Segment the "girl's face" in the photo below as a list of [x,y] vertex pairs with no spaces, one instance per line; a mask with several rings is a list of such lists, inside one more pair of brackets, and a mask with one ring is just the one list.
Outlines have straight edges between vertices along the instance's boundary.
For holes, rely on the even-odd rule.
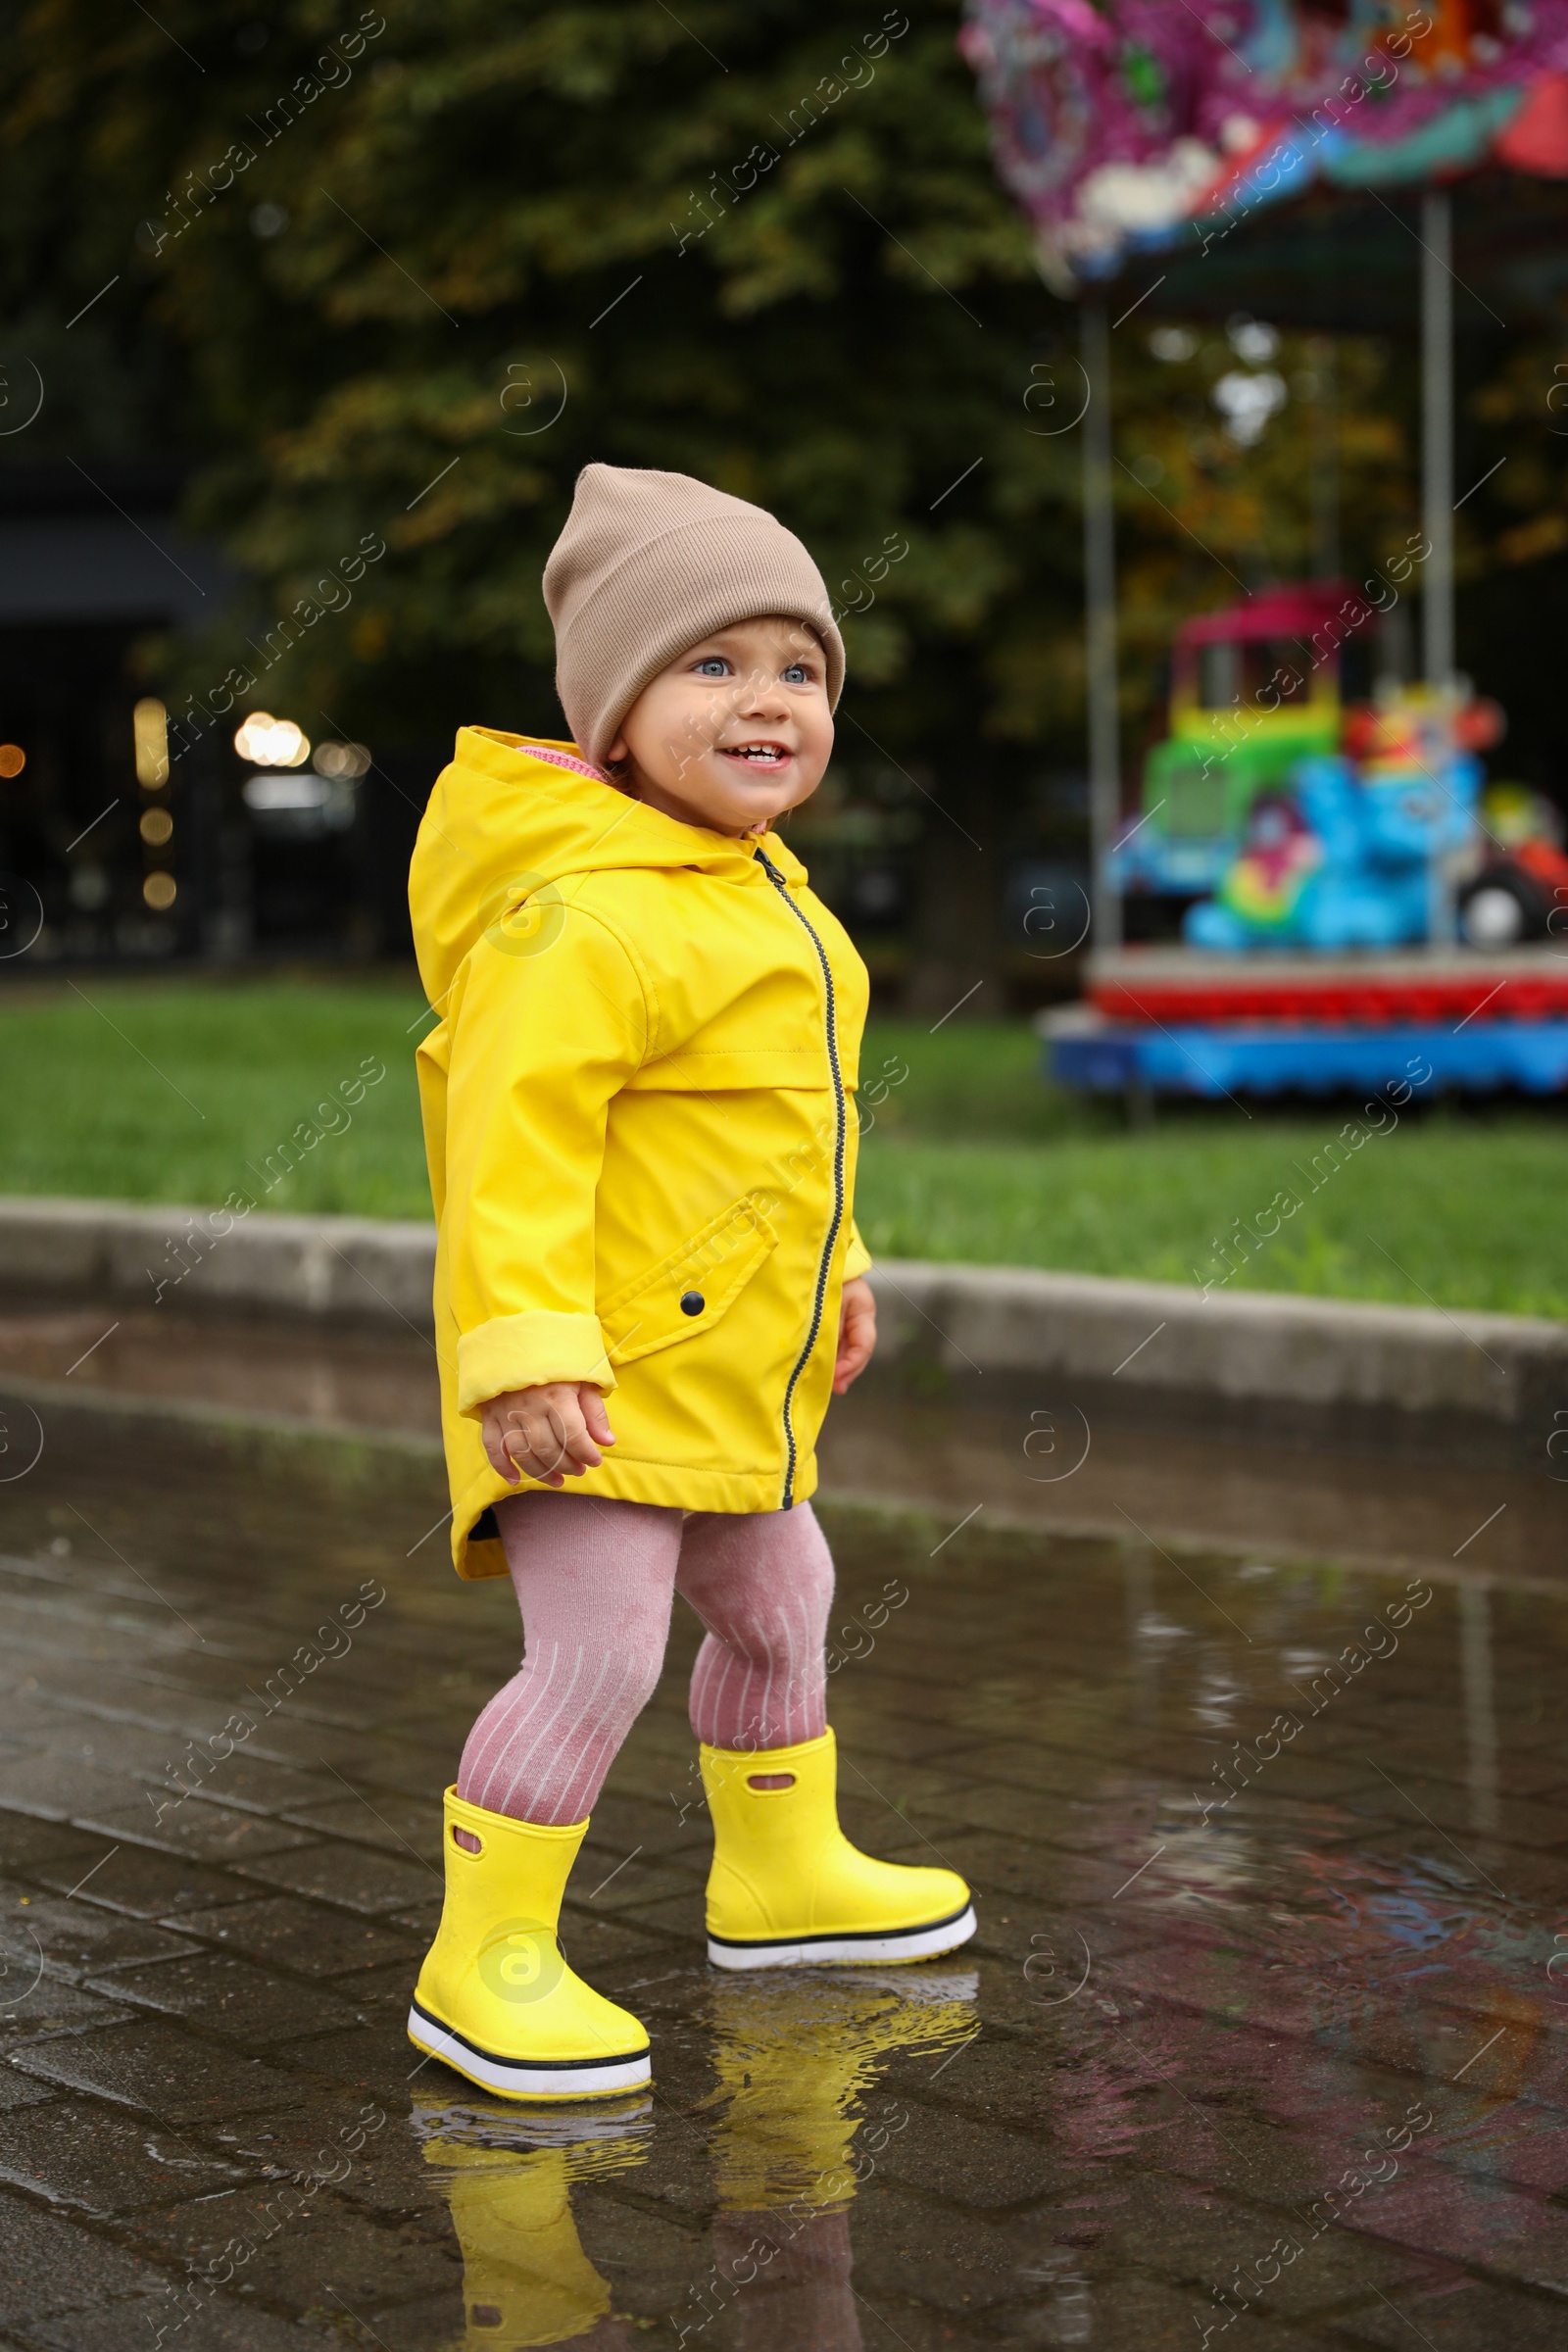
[[762,833],[780,813],[808,799],[822,779],[834,742],[823,649],[810,630],[795,620],[771,617],[732,624],[692,646],[650,682],[626,715],[608,756],[632,795],[683,822],[738,837]]

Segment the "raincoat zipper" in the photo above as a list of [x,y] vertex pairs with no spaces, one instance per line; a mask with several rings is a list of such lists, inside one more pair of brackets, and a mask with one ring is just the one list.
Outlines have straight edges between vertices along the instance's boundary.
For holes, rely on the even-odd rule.
[[807,1338],[788,1381],[783,1407],[783,1426],[787,1454],[782,1508],[793,1508],[798,1450],[792,1420],[794,1394],[819,1335],[831,1262],[844,1216],[847,1104],[838,1053],[835,988],[830,964],[818,933],[791,895],[785,877],[759,845],[754,855],[773,886],[811,941],[821,966],[825,993],[825,1033],[835,1096],[836,1120],[833,1212],[818,1265],[811,1317]]

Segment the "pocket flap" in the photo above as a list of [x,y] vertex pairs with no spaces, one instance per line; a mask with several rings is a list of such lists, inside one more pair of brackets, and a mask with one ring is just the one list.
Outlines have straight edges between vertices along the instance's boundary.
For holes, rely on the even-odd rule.
[[612,1295],[598,1309],[611,1364],[620,1365],[709,1330],[733,1302],[777,1243],[777,1234],[754,1196],[747,1195],[731,1204],[651,1269]]

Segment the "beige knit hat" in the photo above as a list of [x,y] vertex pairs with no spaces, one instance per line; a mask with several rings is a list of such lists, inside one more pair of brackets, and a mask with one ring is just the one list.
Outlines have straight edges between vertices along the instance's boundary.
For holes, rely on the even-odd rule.
[[826,651],[830,706],[836,706],[844,680],[845,651],[821,575],[801,541],[764,510],[683,474],[593,464],[578,475],[571,513],[543,571],[543,595],[557,634],[557,690],[574,739],[586,759],[600,766],[628,710],[651,679],[687,647],[718,628],[774,614],[804,621],[817,634]]

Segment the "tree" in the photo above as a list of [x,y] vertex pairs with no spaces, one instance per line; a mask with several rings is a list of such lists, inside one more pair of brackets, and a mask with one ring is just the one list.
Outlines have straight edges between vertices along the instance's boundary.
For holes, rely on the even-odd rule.
[[[168,0],[154,20],[114,0],[35,0],[15,42],[1,181],[6,313],[53,335],[66,389],[47,422],[60,447],[93,448],[140,404],[137,442],[187,460],[189,518],[227,539],[260,597],[198,644],[159,649],[176,710],[207,726],[232,668],[273,709],[329,713],[334,732],[431,742],[465,719],[546,732],[559,728],[539,571],[588,459],[687,469],[773,509],[806,538],[843,604],[852,676],[839,740],[853,794],[871,778],[905,799],[921,825],[919,999],[939,1011],[997,969],[1003,872],[1039,769],[1081,765],[1082,701],[1077,433],[1053,427],[1070,415],[1074,317],[1038,280],[1025,229],[995,180],[971,74],[956,54],[957,0],[886,8],[790,0],[497,0],[279,1],[263,20],[246,0]],[[1148,714],[1169,626],[1305,548],[1312,503],[1309,442],[1273,425],[1254,451],[1224,441],[1207,394],[1230,356],[1221,340],[1176,368],[1151,355],[1144,318],[1116,337],[1118,434],[1140,469],[1118,474],[1129,715]],[[1405,501],[1395,435],[1374,425],[1348,441],[1348,511],[1372,517]],[[113,279],[68,342],[63,322]]]

